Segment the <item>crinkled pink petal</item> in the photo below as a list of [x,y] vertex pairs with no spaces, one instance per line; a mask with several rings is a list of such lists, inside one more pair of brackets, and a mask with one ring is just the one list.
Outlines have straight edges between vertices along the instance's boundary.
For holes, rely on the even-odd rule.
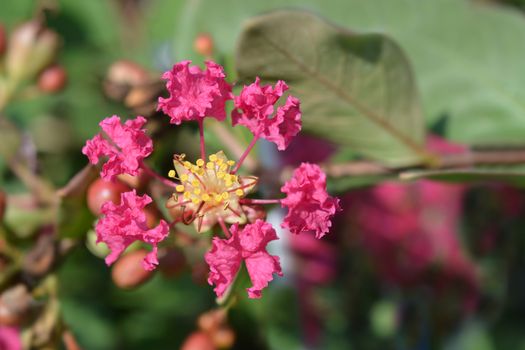
[[153,270],[158,263],[157,256],[157,244],[167,236],[169,231],[169,225],[163,220],[153,229],[148,228],[146,222],[146,216],[143,210],[145,206],[153,201],[148,195],[137,196],[135,190],[128,192],[121,193],[121,203],[117,205],[110,201],[106,202],[101,209],[103,216],[96,225],[97,241],[106,243],[111,252],[105,259],[107,266],[115,262],[128,246],[136,241],[141,241],[152,245],[152,250],[145,258],[143,262],[143,267],[147,270]]
[[253,84],[244,87],[239,96],[234,97],[234,104],[235,108],[232,112],[232,123],[234,126],[238,124],[245,126],[257,137],[261,137],[277,144],[279,150],[285,150],[291,140],[301,130],[301,121],[300,102],[296,97],[289,96],[284,106],[277,108],[277,111],[273,117],[275,105],[279,99],[289,87],[282,81],[278,81],[273,89],[271,85],[260,86],[260,80],[258,76]]
[[281,201],[281,205],[288,208],[288,213],[281,226],[288,229],[295,234],[307,231],[314,231],[316,238],[322,238],[329,230],[331,226],[331,220],[334,214],[340,210],[339,199],[329,196],[326,190],[326,176],[318,165],[303,163],[294,172],[292,177],[280,190],[288,196]]
[[278,239],[275,231],[270,224],[262,220],[256,220],[254,224],[246,225],[242,231],[239,231],[237,223],[230,228],[232,236],[228,239],[224,239],[214,238],[212,248],[205,256],[206,261],[210,267],[209,283],[216,286],[215,291],[217,296],[221,297],[229,286],[230,286],[239,270],[241,261],[244,260],[253,286],[247,290],[250,298],[260,298],[262,289],[266,287],[273,278],[274,272],[282,277],[282,273],[278,257],[269,255],[266,250],[266,246],[270,241]]
[[241,261],[241,255],[239,247],[235,243],[235,237],[233,236],[226,240],[215,237],[213,240],[211,250],[205,254],[205,260],[209,266],[210,270],[208,281],[209,285],[215,285],[214,291],[218,297],[222,297],[224,293],[233,281],[240,267]]
[[276,144],[279,150],[285,150],[288,146],[293,138],[298,134],[301,129],[301,118],[300,103],[298,99],[292,96],[289,96],[284,106],[278,108],[275,117],[269,120],[267,126],[261,134],[261,137]]
[[191,61],[183,61],[174,65],[171,71],[166,71],[161,78],[167,80],[166,86],[170,96],[166,98],[159,97],[157,110],[161,110],[170,117],[170,123],[177,125],[184,121],[196,121],[207,116],[216,118],[221,121],[225,119],[225,102],[233,98],[231,92],[231,87],[225,80],[225,75],[222,67],[211,61],[206,62],[207,69],[203,71],[197,66],[190,66]]
[[0,326],[0,350],[22,350],[22,344],[20,336],[20,332],[18,328],[14,327],[4,326]]
[[100,158],[104,156],[108,158],[102,168],[101,177],[108,181],[120,174],[138,175],[142,160],[152,153],[153,149],[153,144],[151,139],[145,134],[145,130],[141,128],[146,123],[146,119],[140,116],[135,119],[126,121],[124,125],[121,125],[119,116],[113,116],[103,120],[100,125],[107,139],[102,134],[98,134],[90,140],[87,141],[82,151],[88,158],[91,164],[95,164],[99,162]]

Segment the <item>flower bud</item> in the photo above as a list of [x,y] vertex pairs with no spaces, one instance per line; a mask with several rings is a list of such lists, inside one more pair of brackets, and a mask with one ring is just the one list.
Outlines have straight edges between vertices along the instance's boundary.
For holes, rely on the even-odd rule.
[[216,348],[214,345],[212,340],[209,335],[202,331],[198,331],[190,334],[186,339],[181,347],[181,350],[215,350]]
[[0,55],[3,55],[5,52],[7,45],[7,34],[5,28],[1,23],[0,25]]
[[231,328],[227,327],[216,329],[211,335],[212,340],[215,346],[220,349],[228,349],[232,347],[235,341],[235,334]]
[[40,277],[46,274],[51,268],[55,261],[56,251],[56,246],[52,235],[48,234],[42,234],[38,239],[38,241],[24,258],[22,266],[24,271],[34,277]]
[[8,76],[12,83],[16,84],[35,75],[54,60],[59,46],[59,38],[56,33],[48,29],[44,28],[40,22],[34,20],[25,23],[16,28],[11,35],[6,56],[6,68]]
[[44,70],[40,75],[38,79],[38,86],[41,91],[48,93],[53,93],[61,91],[65,86],[67,82],[67,74],[65,70],[62,66],[56,65],[52,65]]
[[18,326],[26,319],[29,314],[32,298],[26,286],[22,284],[19,284],[4,291],[0,296],[0,325],[5,326]]
[[213,55],[214,49],[214,43],[213,39],[210,34],[206,33],[201,33],[195,38],[194,45],[194,50],[201,55],[205,56],[206,57],[210,57]]
[[88,206],[92,213],[97,216],[101,214],[101,207],[105,202],[110,201],[118,205],[120,202],[120,197],[121,193],[126,192],[131,190],[128,186],[123,183],[119,181],[110,182],[100,179],[96,179],[89,187],[87,193],[87,200]]
[[147,84],[150,80],[150,75],[148,71],[144,68],[138,64],[131,61],[125,60],[118,60],[111,65],[108,70],[107,75],[107,80],[112,83],[122,85],[136,86],[141,85]]
[[1,189],[0,192],[0,222],[2,222],[4,217],[7,205],[7,195]]
[[199,316],[197,323],[198,327],[202,330],[206,332],[211,333],[222,327],[226,324],[226,313],[224,309],[216,309],[218,310],[213,310],[206,312]]
[[153,276],[153,271],[148,271],[143,268],[142,262],[148,253],[145,249],[135,250],[120,257],[115,263],[112,269],[112,280],[119,288],[128,289],[133,289],[143,284]]

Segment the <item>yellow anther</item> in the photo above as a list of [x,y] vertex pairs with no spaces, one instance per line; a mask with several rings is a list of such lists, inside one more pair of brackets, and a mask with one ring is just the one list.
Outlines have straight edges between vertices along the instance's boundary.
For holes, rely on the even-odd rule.
[[189,161],[184,161],[183,164],[184,167],[188,169],[189,169],[193,166],[192,165]]
[[200,203],[200,199],[198,198],[193,198],[192,200],[193,204],[199,204]]
[[217,178],[220,179],[224,178],[226,174],[225,172],[218,172],[217,174]]
[[177,185],[176,187],[176,191],[179,192],[184,192],[185,190],[185,186],[183,185]]
[[244,195],[244,191],[241,189],[237,189],[235,192],[236,195],[238,196],[242,196]]
[[225,164],[221,164],[220,167],[221,172],[222,171],[226,171],[226,170],[228,166]]
[[238,180],[238,176],[236,175],[232,175],[232,181],[237,182]]
[[195,179],[191,181],[191,185],[194,187],[195,187],[199,186],[200,182],[196,179]]
[[204,164],[205,163],[203,159],[198,159],[196,162],[197,166],[202,167]]
[[176,176],[176,172],[174,170],[170,170],[168,173],[168,177],[173,178],[177,177]]
[[235,165],[235,161],[232,160],[228,160],[227,163],[230,167],[231,166]]
[[231,181],[225,181],[225,184],[227,187],[231,187],[233,184],[233,182]]
[[199,188],[195,188],[193,192],[195,195],[199,195],[201,193],[201,189]]
[[224,161],[222,158],[218,158],[216,162],[218,165],[222,165]]
[[203,176],[205,172],[204,169],[200,168],[198,169],[197,169],[196,173],[201,176]]
[[231,181],[232,175],[228,174],[225,174],[224,179],[224,181]]
[[225,200],[229,198],[229,193],[225,192],[224,191],[221,195],[222,199],[223,199]]
[[209,156],[209,160],[213,162],[216,162],[218,158],[216,154],[213,154]]
[[181,176],[180,174],[180,179],[182,182],[186,182],[188,179],[188,175],[186,174],[182,174]]
[[213,169],[215,165],[213,162],[209,162],[206,164],[206,168],[211,170],[212,169]]
[[209,200],[210,202],[211,196],[210,198],[209,194],[206,193],[201,196],[202,201],[208,202]]
[[191,193],[189,191],[185,191],[187,192],[184,192],[183,196],[185,199],[189,199],[191,197]]
[[222,200],[222,196],[218,194],[217,193],[214,197],[215,201],[217,202],[221,202]]
[[191,170],[192,173],[197,173],[199,171],[199,167],[195,165],[192,165],[190,170]]

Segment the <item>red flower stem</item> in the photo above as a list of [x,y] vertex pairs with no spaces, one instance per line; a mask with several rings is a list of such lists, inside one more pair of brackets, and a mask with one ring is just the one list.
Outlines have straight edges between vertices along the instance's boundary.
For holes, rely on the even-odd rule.
[[148,166],[143,162],[141,162],[141,167],[145,172],[145,173],[159,181],[165,185],[169,187],[176,188],[177,184],[163,177],[154,171]]
[[239,200],[239,203],[244,204],[262,204],[260,205],[269,204],[279,204],[281,201],[281,199],[251,199],[245,198]]
[[231,174],[235,174],[238,171],[245,159],[249,154],[252,149],[255,145],[259,138],[259,136],[258,135],[254,135],[254,137],[250,143],[247,148],[244,152],[239,159],[237,164],[236,166],[231,173]]
[[221,227],[227,239],[231,237],[231,234],[224,221],[222,217],[219,217],[218,220],[219,224]]
[[198,122],[199,126],[200,146],[201,160],[202,158],[205,162],[206,160],[206,155],[205,146],[204,133],[203,118],[199,118]]

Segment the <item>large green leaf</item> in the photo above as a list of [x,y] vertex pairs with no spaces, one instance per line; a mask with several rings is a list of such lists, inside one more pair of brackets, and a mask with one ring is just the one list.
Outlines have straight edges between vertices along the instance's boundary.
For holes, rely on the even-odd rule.
[[[396,40],[405,51],[413,65],[420,92],[425,119],[431,124],[446,114],[449,121],[447,137],[457,141],[469,143],[523,142],[525,133],[525,61],[525,22],[522,15],[516,11],[495,5],[490,6],[480,1],[454,0],[425,1],[417,0],[377,0],[373,1],[351,0],[287,0],[286,6],[295,6],[322,15],[338,24],[356,31],[384,33]],[[192,47],[192,40],[198,32],[205,31],[212,33],[220,50],[227,53],[233,51],[243,21],[264,11],[283,7],[283,2],[278,0],[257,1],[231,0],[216,1],[210,0],[177,1],[177,11],[164,15],[175,17],[165,31],[173,33],[172,39],[177,58],[195,57]],[[157,23],[170,0],[157,0],[152,19]]]
[[334,26],[310,13],[301,11],[278,11],[254,18],[247,22],[239,42],[236,63],[239,76],[242,81],[252,81],[257,76],[268,81],[283,79],[291,86],[291,93],[300,98],[303,114],[303,126],[305,130],[352,148],[362,154],[391,165],[404,165],[420,161],[425,154],[423,143],[424,137],[423,120],[420,111],[417,93],[408,62],[401,49],[388,37],[378,34],[355,34]]

